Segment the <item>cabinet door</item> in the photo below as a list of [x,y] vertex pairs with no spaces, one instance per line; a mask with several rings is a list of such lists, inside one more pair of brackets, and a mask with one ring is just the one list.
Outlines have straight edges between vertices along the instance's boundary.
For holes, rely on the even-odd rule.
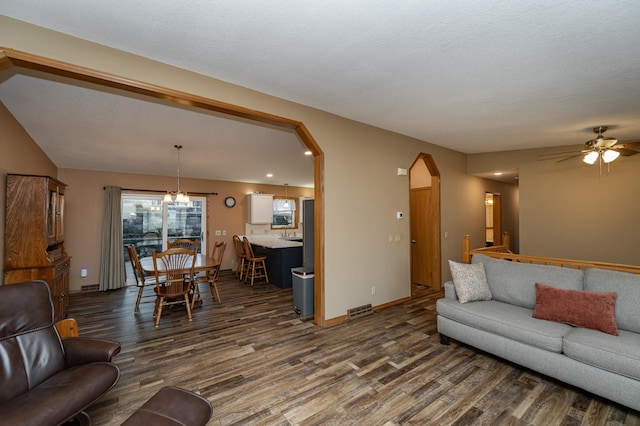
[[64,192],[60,191],[58,193],[58,198],[56,208],[56,242],[64,242],[64,213],[65,199]]
[[56,236],[57,226],[58,196],[57,188],[54,186],[50,186],[48,193],[47,216],[47,241],[48,245],[52,245],[56,243],[57,239]]
[[249,194],[248,202],[248,215],[249,223],[254,224],[269,224],[272,222],[273,208],[273,195],[267,194]]

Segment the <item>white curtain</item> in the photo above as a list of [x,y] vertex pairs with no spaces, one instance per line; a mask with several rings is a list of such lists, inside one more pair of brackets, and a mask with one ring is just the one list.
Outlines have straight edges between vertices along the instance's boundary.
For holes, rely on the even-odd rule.
[[126,278],[125,273],[122,230],[121,191],[121,187],[107,186],[105,189],[105,199],[103,220],[102,235],[101,265],[100,276],[100,285],[99,290],[104,291],[116,289],[124,287]]

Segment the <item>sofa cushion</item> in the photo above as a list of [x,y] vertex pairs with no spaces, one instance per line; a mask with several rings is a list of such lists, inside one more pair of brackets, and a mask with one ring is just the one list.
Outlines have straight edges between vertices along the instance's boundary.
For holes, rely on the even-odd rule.
[[640,381],[640,334],[619,329],[619,337],[584,328],[573,328],[565,337],[563,343],[563,352],[569,357],[578,361],[618,374],[623,375]]
[[500,301],[534,310],[536,299],[535,282],[541,282],[559,288],[582,290],[584,274],[583,270],[545,265],[529,264],[507,261],[493,258],[483,255],[475,254],[472,259],[472,263],[483,263],[488,283],[494,300]]
[[438,299],[437,304],[437,311],[439,315],[472,327],[499,335],[510,339],[546,350],[560,353],[562,349],[562,338],[572,327],[568,325],[559,323],[536,319],[532,317],[533,310],[493,300],[489,301],[481,301],[464,304],[448,299]]
[[485,274],[483,263],[471,264],[460,263],[449,260],[449,264],[455,290],[460,303],[465,303],[483,300],[491,300],[492,296],[488,286]]
[[546,320],[564,323],[575,326],[597,330],[618,336],[618,329],[615,319],[615,309],[617,293],[613,292],[594,292],[560,289],[540,283],[536,283],[537,298],[533,317]]
[[640,333],[640,315],[638,310],[640,305],[640,275],[636,274],[593,268],[585,270],[585,290],[589,291],[608,292],[616,292],[618,295],[615,312],[616,320],[619,329]]

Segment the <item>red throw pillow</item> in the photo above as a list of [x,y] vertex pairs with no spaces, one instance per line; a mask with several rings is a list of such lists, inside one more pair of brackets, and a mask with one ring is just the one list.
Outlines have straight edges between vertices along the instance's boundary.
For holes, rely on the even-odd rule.
[[615,305],[617,296],[617,292],[592,292],[562,289],[539,283],[536,283],[536,303],[533,317],[567,324],[574,326],[598,330],[613,335],[618,335],[618,330],[615,318]]

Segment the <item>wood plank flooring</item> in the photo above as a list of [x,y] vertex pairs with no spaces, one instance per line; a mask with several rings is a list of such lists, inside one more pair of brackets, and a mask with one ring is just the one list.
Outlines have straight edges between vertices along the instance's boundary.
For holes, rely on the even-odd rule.
[[[118,425],[164,385],[174,385],[194,391],[211,400],[214,412],[210,425],[431,425],[640,425],[640,413],[623,407],[453,341],[451,346],[441,346],[437,335],[435,301],[443,295],[426,287],[415,286],[411,301],[329,328],[322,328],[292,313],[292,292],[261,284],[252,289],[223,272],[219,286],[223,304],[205,298],[202,307],[194,309],[193,322],[188,322],[184,308],[177,307],[163,314],[159,329],[154,328],[151,303],[141,305],[140,312],[134,316],[135,289],[131,288],[108,292],[71,294],[69,316],[77,319],[81,335],[121,341],[123,351],[113,359],[121,370],[120,382],[89,410],[95,425]],[[210,296],[203,284],[203,296]]]

